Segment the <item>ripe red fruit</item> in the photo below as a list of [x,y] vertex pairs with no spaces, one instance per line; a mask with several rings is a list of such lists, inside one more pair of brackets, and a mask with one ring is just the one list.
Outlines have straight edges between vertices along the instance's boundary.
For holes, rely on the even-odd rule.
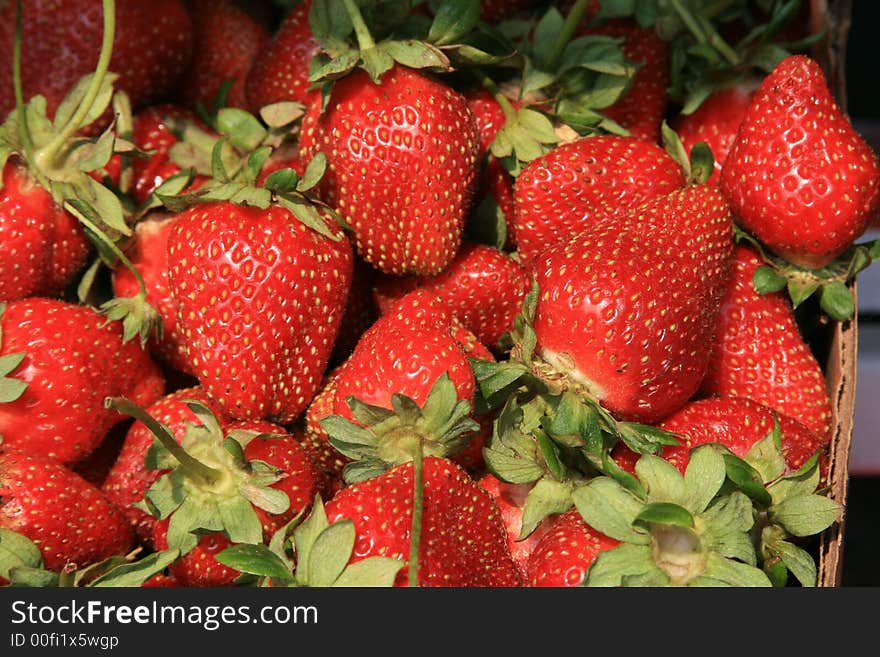
[[92,308],[58,300],[43,298],[29,298],[9,303],[2,317],[2,345],[0,355],[24,354],[20,364],[5,376],[26,382],[27,386],[17,399],[0,404],[0,433],[4,438],[4,444],[66,463],[73,463],[87,457],[102,440],[110,428],[123,419],[116,413],[103,407],[105,396],[125,396],[140,404],[150,404],[164,393],[164,379],[158,367],[136,341],[122,342],[122,322],[110,321]]
[[183,334],[188,362],[209,395],[229,416],[240,419],[271,419],[282,424],[293,421],[307,407],[319,385],[337,335],[352,275],[352,251],[349,243],[328,217],[326,225],[339,240],[332,240],[303,225],[289,210],[272,204],[265,210],[219,201],[191,208],[177,219],[169,239],[169,280],[173,300],[178,304],[178,323]]
[[[166,470],[148,469],[145,460],[147,452],[154,441],[152,432],[141,422],[136,420],[129,428],[122,447],[101,488],[105,496],[120,508],[131,523],[141,541],[151,544],[156,518],[134,505],[142,501],[146,491]],[[159,399],[145,409],[148,414],[167,427],[179,441],[183,439],[188,424],[202,424],[186,404],[184,400],[195,400],[204,404],[217,414],[221,422],[225,419],[210,402],[201,387],[192,387],[177,390]]]
[[333,447],[329,440],[329,435],[320,423],[321,420],[334,414],[336,391],[339,378],[346,363],[345,361],[325,376],[324,381],[305,412],[305,431],[301,443],[304,449],[315,463],[325,474],[330,483],[330,488],[341,488],[343,468],[350,460]]
[[178,96],[183,104],[194,108],[200,103],[207,108],[211,108],[222,87],[228,82],[232,82],[224,106],[246,108],[245,81],[255,60],[264,50],[269,38],[268,30],[229,0],[190,0],[189,5],[194,27],[194,52],[192,61],[182,79]]
[[[506,532],[500,513],[492,497],[461,468],[448,460],[436,457],[426,457],[424,461],[424,489],[418,580],[420,586],[442,586],[507,587],[520,585],[521,577],[509,551]],[[409,560],[413,504],[413,462],[407,462],[375,477],[351,485],[338,492],[325,506],[330,524],[346,517],[354,522],[357,535],[351,563],[376,555]],[[399,573],[396,585],[404,585],[407,580],[408,567]]]
[[318,92],[310,92],[308,78],[311,59],[320,51],[320,45],[311,32],[308,21],[311,1],[305,0],[289,11],[276,32],[265,46],[261,48],[246,79],[245,88],[247,102],[251,111],[256,112],[264,106],[283,101],[293,101],[309,105]]
[[542,371],[551,380],[562,379],[564,385],[586,391],[620,419],[652,423],[679,409],[697,391],[706,372],[721,298],[728,279],[732,242],[731,215],[718,190],[707,186],[690,186],[644,203],[624,218],[607,220],[570,241],[548,249],[532,266],[540,290],[533,324],[537,342],[535,354],[543,362]]
[[523,301],[531,286],[531,282],[527,273],[521,265],[502,251],[486,245],[468,243],[464,245],[446,270],[438,275],[425,277],[405,277],[379,276],[373,287],[380,311],[384,312],[394,302],[413,289],[421,288],[436,295],[447,304],[459,321],[485,345],[496,345],[503,334],[512,329],[515,317],[521,310]]
[[10,448],[5,442],[0,455],[0,527],[18,532],[33,541],[41,551],[46,569],[56,571],[70,565],[80,568],[110,557],[126,554],[134,545],[134,536],[130,525],[123,515],[99,490],[62,464],[33,452],[29,453]]
[[545,249],[558,242],[564,242],[578,233],[594,226],[606,218],[620,216],[643,202],[682,187],[686,182],[681,167],[658,145],[634,138],[607,135],[582,138],[557,147],[526,165],[516,180],[514,189],[515,215],[514,225],[518,251],[525,266]]
[[762,295],[755,291],[753,283],[754,271],[764,263],[753,249],[742,244],[735,248],[733,258],[733,275],[725,294],[715,332],[716,338],[706,377],[701,386],[701,394],[728,397],[745,397],[766,405],[806,425],[824,441],[831,440],[831,406],[821,366],[800,333],[790,301],[783,292]]
[[448,374],[460,399],[472,402],[475,390],[475,381],[466,353],[454,336],[451,313],[437,297],[424,290],[415,290],[404,297],[384,315],[363,335],[339,376],[336,385],[334,413],[351,420],[353,416],[347,402],[347,397],[352,396],[365,403],[392,409],[391,397],[396,393],[408,396],[419,405],[424,404],[434,384],[444,373]]
[[[168,256],[168,241],[177,216],[154,210],[135,226],[134,237],[124,252],[143,278],[147,293],[147,301],[158,313],[162,319],[163,329],[161,338],[154,334],[150,338],[150,351],[160,360],[172,368],[181,372],[192,374],[185,354],[183,338],[177,326],[177,305],[171,295],[168,278],[169,263]],[[114,294],[118,297],[132,297],[140,292],[140,283],[128,267],[119,266],[112,271],[112,283]]]
[[677,132],[688,153],[697,143],[704,142],[710,147],[714,158],[714,170],[707,182],[711,184],[719,184],[721,170],[736,136],[754,92],[754,86],[747,84],[739,84],[722,88],[712,94],[691,114],[677,116],[670,125]]
[[[110,70],[119,75],[115,88],[126,91],[135,110],[169,96],[189,63],[193,46],[193,28],[191,19],[182,0],[116,0],[116,25]],[[48,116],[53,116],[56,108],[69,89],[83,76],[93,71],[98,60],[103,30],[102,3],[91,0],[30,0],[24,4],[22,19],[22,70],[23,95],[26,100],[39,93],[46,98]],[[15,106],[12,78],[15,2],[5,2],[0,9],[0,110],[4,115]]]
[[5,163],[2,173],[3,184],[0,190],[0,243],[3,247],[0,262],[0,300],[11,301],[32,296],[58,296],[86,263],[91,247],[79,221],[55,202],[49,192],[39,185],[25,167],[19,165],[14,157]]
[[384,74],[379,84],[374,84],[366,72],[359,69],[335,82],[327,109],[321,114],[319,104],[313,104],[303,121],[302,150],[307,161],[320,150],[327,156],[328,170],[321,187],[324,200],[336,207],[353,231],[354,242],[361,257],[384,273],[426,275],[437,274],[448,266],[460,246],[466,216],[470,209],[478,170],[479,136],[474,116],[462,94],[426,74],[397,65]]
[[848,248],[866,229],[880,208],[880,160],[871,148],[854,129],[831,95],[823,73],[817,62],[805,56],[793,55],[780,62],[757,89],[725,163],[720,184],[742,226],[774,252],[795,264],[814,268],[826,265]]
[[572,509],[555,518],[534,548],[527,564],[527,572],[526,585],[533,587],[575,587],[582,583],[590,566],[602,551],[609,550],[617,546],[619,542],[589,527],[576,509]]
[[654,27],[644,28],[633,20],[620,19],[608,21],[600,26],[586,30],[583,34],[593,34],[622,39],[621,49],[625,57],[639,66],[633,78],[631,86],[616,103],[600,111],[628,130],[632,137],[656,143],[660,137],[661,125],[666,115],[668,102],[667,91],[669,84],[669,51],[667,43],[657,33]]
[[[690,450],[705,443],[719,443],[727,447],[736,455],[743,458],[755,444],[774,430],[774,411],[769,407],[745,398],[711,397],[692,401],[660,423],[660,427],[680,436],[681,444],[663,446],[662,456],[684,474],[689,462]],[[796,420],[777,412],[784,458],[789,472],[794,472],[824,447],[827,442]],[[633,472],[635,464],[640,456],[627,448],[622,442],[616,446],[613,455],[616,462],[629,472]]]

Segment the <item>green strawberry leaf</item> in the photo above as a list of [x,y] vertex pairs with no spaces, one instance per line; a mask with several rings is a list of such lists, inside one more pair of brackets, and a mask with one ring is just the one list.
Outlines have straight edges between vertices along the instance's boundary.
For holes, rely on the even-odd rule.
[[787,279],[781,275],[771,266],[763,265],[756,269],[753,276],[753,285],[757,293],[763,295],[780,291],[787,287]]
[[679,505],[666,502],[656,502],[644,506],[633,521],[633,525],[649,530],[652,524],[674,525],[679,527],[690,528],[694,528],[694,517],[688,510]]
[[855,310],[855,302],[850,288],[844,283],[840,281],[833,281],[821,287],[820,296],[820,304],[821,308],[828,316],[837,321],[845,321],[853,317]]
[[322,152],[318,152],[309,163],[302,178],[296,185],[296,190],[303,193],[311,190],[316,187],[323,177],[327,169],[327,160],[326,155]]
[[445,53],[433,45],[420,41],[413,40],[401,41],[390,40],[382,43],[378,48],[395,62],[407,67],[417,69],[430,69],[440,71],[451,70],[451,64]]
[[841,514],[841,506],[838,502],[823,495],[810,494],[789,497],[770,507],[768,513],[770,521],[781,526],[792,535],[799,537],[805,537],[820,533],[837,521]]
[[241,572],[270,578],[286,584],[293,583],[294,577],[290,565],[286,563],[274,552],[264,545],[260,544],[240,544],[231,546],[216,554],[215,558],[218,562]]
[[591,480],[586,484],[575,489],[572,493],[572,498],[576,507],[586,523],[595,529],[619,541],[642,545],[650,544],[650,536],[633,529],[633,524],[644,506],[643,502],[611,478],[602,476]]
[[786,466],[781,442],[782,436],[779,425],[778,417],[774,411],[774,427],[766,436],[755,443],[745,456],[744,460],[759,472],[764,482],[774,481],[784,473]]
[[764,572],[755,566],[724,557],[711,552],[707,556],[707,563],[703,576],[723,583],[730,586],[741,587],[772,587],[772,583]]
[[217,117],[217,125],[219,133],[228,139],[229,143],[248,152],[255,150],[260,146],[267,135],[267,131],[258,118],[246,111],[238,108],[227,107],[220,110]]
[[10,579],[10,570],[18,567],[39,568],[43,566],[42,554],[37,546],[26,536],[6,528],[0,528],[0,578]]
[[392,587],[400,570],[407,566],[406,562],[395,558],[372,556],[347,566],[331,586],[338,588],[351,587]]
[[137,561],[121,564],[99,576],[89,583],[89,587],[139,587],[152,576],[162,572],[180,556],[179,550],[170,549],[153,553]]
[[523,540],[533,533],[540,523],[549,516],[563,513],[573,506],[572,497],[573,485],[569,482],[560,482],[542,478],[536,482],[526,498],[523,509],[521,530],[517,540]]
[[437,9],[428,34],[428,41],[437,46],[441,46],[456,43],[476,27],[480,19],[480,3],[473,0],[444,0]]
[[324,529],[316,538],[308,554],[309,566],[309,585],[313,587],[329,587],[334,584],[345,568],[353,551],[356,537],[356,532],[353,521],[346,519],[335,523]]
[[787,570],[791,572],[803,587],[815,587],[817,580],[817,568],[813,556],[805,550],[789,541],[781,540],[776,540],[766,544],[765,548],[769,554],[781,560]]
[[328,520],[320,494],[316,494],[313,503],[311,512],[294,530],[293,541],[297,555],[296,579],[301,585],[310,581],[310,562],[309,555],[317,538],[330,524]]
[[589,587],[619,587],[624,585],[624,581],[630,578],[641,578],[649,575],[652,580],[668,581],[667,577],[659,569],[654,562],[650,545],[636,545],[624,543],[609,550],[601,551],[586,573],[583,585]]
[[712,445],[701,445],[691,451],[684,477],[684,486],[688,496],[682,504],[693,513],[701,514],[718,494],[726,479],[726,469],[723,457]]
[[772,498],[765,488],[761,473],[746,462],[726,450],[723,455],[728,477],[737,487],[762,507],[767,509],[772,503]]
[[671,503],[677,505],[683,504],[687,493],[684,478],[672,464],[660,457],[649,454],[645,454],[640,457],[635,466],[635,473],[645,489],[647,498],[656,503]]
[[38,568],[23,566],[13,566],[8,573],[8,579],[13,587],[42,588],[58,588],[60,578],[58,573]]

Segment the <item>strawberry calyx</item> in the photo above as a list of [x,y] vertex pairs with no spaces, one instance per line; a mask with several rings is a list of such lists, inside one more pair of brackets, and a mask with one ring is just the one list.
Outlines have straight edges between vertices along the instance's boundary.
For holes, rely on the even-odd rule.
[[40,550],[28,537],[9,529],[0,528],[0,584],[4,580],[13,586],[35,588],[84,587],[137,587],[154,575],[162,572],[180,555],[177,549],[154,552],[142,557],[143,548],[138,547],[125,556],[114,556],[82,568],[71,567],[58,572],[46,570]]
[[871,240],[854,244],[829,264],[820,268],[809,268],[794,264],[782,257],[772,253],[756,238],[740,227],[734,225],[734,237],[739,242],[748,242],[757,252],[765,264],[756,269],[753,279],[754,288],[760,294],[769,294],[784,290],[795,308],[816,295],[822,312],[835,321],[847,321],[853,318],[855,311],[855,302],[852,285],[858,274],[880,258],[880,240]]
[[149,469],[167,470],[145,494],[141,507],[160,519],[170,518],[167,537],[169,548],[177,548],[184,555],[198,544],[198,531],[223,531],[233,543],[262,544],[263,540],[262,524],[255,508],[259,508],[271,514],[282,514],[289,508],[290,500],[285,492],[270,487],[284,476],[282,471],[260,460],[247,461],[243,451],[251,440],[273,437],[256,431],[237,429],[227,433],[207,406],[196,400],[186,400],[186,404],[202,424],[189,423],[182,441],[178,443],[171,432],[134,403],[122,398],[107,398],[105,405],[140,421],[150,430],[156,441],[145,457]]
[[749,533],[755,523],[751,499],[738,489],[726,487],[727,471],[721,451],[713,443],[694,448],[684,476],[669,462],[650,454],[643,455],[636,464],[635,471],[641,485],[641,494],[627,489],[609,476],[596,477],[573,492],[574,503],[586,523],[595,529],[621,542],[618,546],[600,554],[590,567],[584,581],[584,586],[738,586],[769,587],[773,583],[758,566],[758,557]]
[[661,136],[664,147],[668,153],[681,167],[687,184],[705,184],[713,173],[715,164],[715,158],[709,145],[705,142],[697,142],[688,153],[679,135],[663,120],[661,127]]
[[[324,217],[330,217],[340,227],[345,223],[331,207],[315,198],[314,192],[327,170],[326,156],[319,152],[310,162],[301,176],[293,167],[282,167],[263,178],[262,172],[272,156],[283,153],[298,130],[304,107],[296,102],[281,102],[262,108],[258,116],[238,108],[223,108],[217,114],[214,126],[218,134],[210,134],[190,120],[179,123],[181,139],[170,148],[169,156],[185,171],[166,181],[153,195],[171,212],[179,212],[202,203],[228,202],[265,209],[274,203],[283,206],[296,216],[299,221],[328,239],[339,242],[344,236],[330,226]],[[188,182],[193,174],[205,175],[209,180],[194,191],[187,190]]]
[[329,440],[335,449],[351,460],[343,470],[343,477],[348,484],[376,476],[395,466],[411,461],[421,460],[424,456],[453,457],[465,447],[470,439],[480,428],[478,423],[471,418],[471,405],[468,401],[459,399],[455,387],[448,374],[444,373],[435,382],[423,405],[419,406],[411,397],[398,393],[391,397],[392,409],[367,404],[351,396],[346,400],[355,422],[338,415],[329,415],[319,422],[329,436]]

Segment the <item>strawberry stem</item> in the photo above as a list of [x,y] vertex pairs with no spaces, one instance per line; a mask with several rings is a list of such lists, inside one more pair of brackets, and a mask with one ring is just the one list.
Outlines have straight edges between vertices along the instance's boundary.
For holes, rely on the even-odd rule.
[[592,0],[577,0],[566,17],[553,50],[549,58],[545,64],[546,69],[552,71],[558,67],[565,49],[579,27],[591,1]]
[[342,0],[344,6],[354,28],[360,50],[364,51],[375,47],[375,43],[369,30],[357,5],[353,0]]
[[102,0],[103,12],[103,38],[97,65],[89,86],[81,102],[74,113],[63,128],[48,145],[42,148],[37,156],[40,160],[39,164],[45,163],[50,164],[67,141],[82,127],[82,123],[95,101],[101,88],[104,79],[108,71],[112,53],[115,34],[115,0]]
[[420,437],[416,442],[413,457],[414,483],[412,524],[411,529],[411,539],[408,572],[408,587],[418,587],[419,552],[421,539],[421,530],[424,500],[423,467],[423,448],[422,441]]
[[[33,162],[33,144],[27,121],[27,113],[25,109],[21,71],[21,49],[23,36],[22,17],[22,0],[16,0],[15,27],[13,50],[13,83],[18,121],[19,136],[28,162]],[[38,168],[34,168],[33,173],[42,187],[48,190],[50,183]]]
[[680,0],[671,0],[672,7],[694,38],[701,44],[709,45],[714,48],[733,66],[741,65],[741,60],[739,56],[723,39],[712,26],[709,20],[703,17],[699,19],[683,6]]
[[193,457],[181,446],[170,432],[138,405],[124,398],[118,397],[107,397],[104,402],[105,408],[112,408],[122,414],[129,415],[144,424],[150,431],[181,465],[189,476],[209,486],[215,484],[221,477],[221,471],[204,464]]
[[501,91],[493,79],[480,69],[471,69],[472,74],[477,78],[483,88],[485,88],[493,97],[502,109],[505,116],[506,122],[512,122],[516,117],[516,110],[510,101]]

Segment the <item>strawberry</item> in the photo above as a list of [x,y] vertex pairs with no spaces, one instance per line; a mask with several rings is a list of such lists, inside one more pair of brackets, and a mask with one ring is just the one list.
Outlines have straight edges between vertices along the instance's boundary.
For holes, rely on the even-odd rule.
[[437,379],[445,373],[450,377],[459,399],[472,402],[474,394],[474,379],[466,353],[453,335],[451,313],[437,297],[424,290],[415,290],[401,299],[364,334],[339,375],[336,385],[334,413],[349,419],[353,417],[347,401],[350,395],[369,405],[392,408],[392,395],[398,393],[410,397],[418,404],[423,404]]
[[[193,26],[183,0],[117,0],[115,29],[110,70],[119,75],[117,87],[127,93],[134,109],[139,109],[168,96],[189,64],[193,46]],[[93,70],[98,59],[103,27],[102,4],[91,0],[31,0],[25,4],[22,19],[23,36],[22,75],[24,99],[40,94],[46,98],[48,116],[53,115],[62,98],[76,81]],[[0,9],[0,110],[4,115],[15,106],[12,77],[15,2],[5,2]],[[111,119],[107,111],[105,125]]]
[[394,277],[380,274],[374,286],[374,291],[380,311],[388,308],[390,304],[412,289],[421,288],[434,294],[447,304],[464,326],[472,332],[483,345],[496,345],[503,334],[512,328],[514,320],[530,287],[530,281],[527,273],[516,261],[501,251],[489,246],[471,243],[465,243],[447,269],[438,275],[425,277]]
[[832,96],[819,64],[806,56],[794,55],[783,59],[764,80],[756,91],[725,162],[720,184],[738,219],[739,224],[776,254],[797,265],[814,268],[826,266],[850,246],[866,229],[880,209],[880,162],[876,154],[855,130]]
[[91,251],[91,246],[80,223],[57,203],[19,161],[10,158],[2,169],[3,186],[0,190],[0,242],[3,256],[0,260],[0,300],[11,301],[32,296],[58,296],[82,269]]
[[586,391],[620,419],[651,423],[677,410],[697,391],[708,367],[713,333],[729,271],[729,259],[733,243],[730,211],[717,189],[698,184],[649,200],[623,218],[609,219],[569,241],[549,248],[532,266],[539,292],[533,325],[536,341],[534,367],[557,386]]
[[377,272],[370,265],[357,256],[354,261],[351,285],[349,289],[347,301],[340,325],[339,333],[335,342],[331,359],[332,363],[339,363],[346,359],[354,349],[361,336],[374,322],[377,318],[379,313],[373,294],[373,287]]
[[[146,465],[147,452],[153,443],[153,435],[147,426],[136,420],[127,431],[119,455],[100,488],[105,496],[119,507],[130,521],[141,541],[151,544],[155,518],[136,505],[141,502],[146,492],[166,470],[152,469]],[[193,400],[203,403],[217,415],[222,422],[225,418],[210,403],[202,388],[192,387],[177,390],[157,400],[146,408],[146,412],[167,427],[179,442],[183,440],[188,424],[200,424],[199,419],[186,404],[185,400]]]
[[[151,212],[136,225],[134,237],[124,252],[143,279],[147,290],[147,302],[160,314],[163,329],[161,336],[153,334],[150,339],[150,351],[161,361],[177,371],[191,373],[184,349],[184,341],[177,324],[177,305],[171,295],[168,278],[169,263],[168,254],[168,241],[178,215],[155,210]],[[116,266],[112,273],[112,283],[114,294],[118,297],[133,296],[140,290],[140,283],[130,269]]]
[[230,83],[224,106],[246,108],[245,81],[256,58],[264,52],[269,36],[266,29],[230,0],[189,0],[189,10],[193,19],[195,48],[192,61],[182,79],[178,94],[181,103],[194,108],[199,104],[210,109],[224,85]]
[[474,116],[463,95],[427,74],[395,64],[375,85],[367,72],[359,68],[334,83],[328,105],[322,114],[320,104],[313,104],[303,121],[302,151],[309,157],[320,151],[328,157],[328,172],[321,189],[326,201],[336,207],[352,230],[358,253],[374,267],[388,274],[436,275],[450,264],[460,245],[466,216],[470,208],[478,171],[479,135]]
[[[521,585],[520,574],[511,556],[501,515],[492,497],[460,467],[443,458],[425,457],[423,465],[423,505],[417,581],[420,586],[453,586],[506,587]],[[408,560],[411,552],[414,476],[413,462],[406,462],[382,474],[351,485],[338,492],[326,505],[327,518],[332,523],[344,518],[352,519],[356,529],[356,540],[351,561],[356,562],[370,556],[377,555]],[[398,574],[397,585],[406,584],[408,568]]]
[[338,381],[346,360],[325,376],[320,388],[309,405],[305,413],[305,432],[301,441],[303,448],[331,482],[331,487],[341,487],[343,468],[350,460],[334,448],[329,441],[329,436],[320,423],[322,419],[333,415]]
[[180,587],[182,586],[177,579],[170,575],[159,573],[145,580],[141,587],[150,588],[157,588]]
[[514,190],[515,213],[514,224],[518,252],[524,264],[528,265],[541,251],[557,242],[564,242],[577,233],[594,226],[607,217],[619,216],[640,203],[682,187],[686,182],[681,168],[660,146],[634,138],[607,135],[581,138],[557,147],[526,165],[516,180]]
[[821,366],[801,334],[790,302],[782,292],[761,295],[756,292],[753,283],[754,273],[764,262],[751,247],[741,244],[735,248],[733,258],[733,276],[726,290],[715,332],[716,339],[706,376],[701,385],[701,394],[728,397],[745,397],[768,406],[808,427],[824,441],[830,440],[832,425],[831,404]]
[[621,49],[625,57],[633,62],[639,67],[632,80],[630,87],[620,99],[601,112],[628,130],[633,137],[656,143],[660,137],[661,125],[666,115],[668,101],[667,90],[669,83],[669,51],[667,43],[661,38],[653,27],[643,28],[633,20],[619,19],[608,21],[597,27],[586,30],[583,34],[593,34],[622,39]]
[[80,568],[107,558],[126,554],[134,546],[134,536],[129,524],[122,514],[99,490],[68,468],[54,460],[43,456],[29,449],[27,453],[11,447],[7,440],[0,451],[0,528],[13,530],[27,537],[39,547],[46,569],[56,571],[72,566]]
[[0,351],[4,359],[4,403],[0,403],[0,429],[5,445],[27,450],[29,454],[42,455],[66,463],[74,463],[88,456],[120,419],[117,414],[103,409],[103,398],[108,395],[124,395],[140,403],[150,404],[164,393],[164,379],[159,369],[137,342],[124,342],[121,322],[109,321],[92,308],[63,301],[44,298],[29,298],[9,303],[2,315],[2,345]]
[[351,278],[352,260],[351,246],[329,219],[321,218],[333,239],[304,226],[290,210],[274,204],[264,209],[216,201],[191,208],[178,217],[169,238],[169,280],[172,298],[178,304],[178,323],[184,337],[187,360],[211,398],[230,416],[241,419],[270,419],[282,423],[291,422],[307,407],[320,383],[337,334]]
[[[722,444],[737,456],[744,458],[752,447],[774,430],[774,412],[771,408],[746,398],[727,397],[711,397],[692,401],[661,422],[659,426],[680,436],[682,444],[663,446],[662,457],[677,467],[683,475],[689,462],[690,451],[698,445],[713,442]],[[788,472],[796,471],[825,446],[827,442],[796,420],[777,413],[782,448]],[[616,447],[614,457],[620,466],[632,473],[638,456],[621,444]]]
[[290,10],[268,43],[260,49],[246,78],[245,89],[247,103],[251,111],[257,112],[262,107],[282,101],[293,101],[308,105],[316,98],[316,92],[309,91],[309,67],[311,60],[320,50],[320,45],[311,32],[308,20],[311,0],[305,0]]
[[527,576],[527,569],[530,557],[536,546],[552,524],[552,519],[546,519],[525,538],[521,538],[525,502],[531,486],[527,484],[513,484],[502,481],[490,473],[486,473],[477,480],[479,485],[483,488],[493,497],[502,517],[507,532],[508,542],[512,558],[518,566],[524,580]]
[[574,508],[552,520],[548,527],[532,550],[526,566],[526,585],[533,587],[575,587],[581,585],[590,566],[601,552],[614,548],[620,542],[593,529],[585,523],[579,512]]
[[748,83],[742,83],[721,88],[713,93],[691,114],[680,114],[672,120],[671,127],[677,132],[688,153],[698,143],[703,142],[710,146],[714,159],[714,171],[707,182],[718,185],[724,163],[736,136],[754,92],[754,87]]

